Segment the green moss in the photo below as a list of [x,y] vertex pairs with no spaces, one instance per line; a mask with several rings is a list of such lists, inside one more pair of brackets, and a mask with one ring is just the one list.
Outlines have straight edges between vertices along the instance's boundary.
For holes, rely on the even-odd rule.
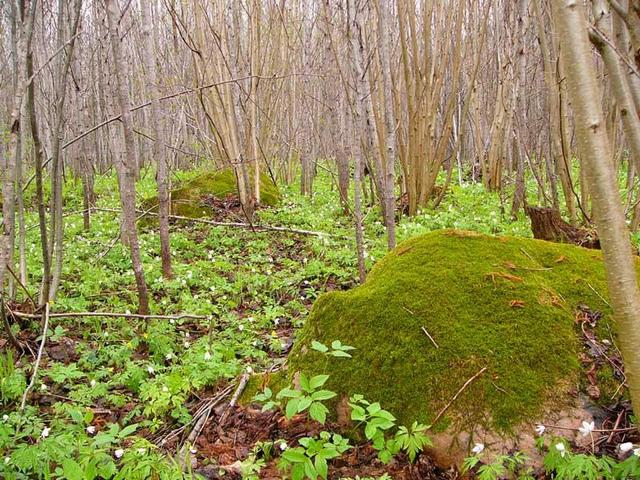
[[[212,212],[211,208],[201,201],[210,195],[221,200],[230,195],[237,197],[238,193],[235,172],[231,169],[225,169],[218,171],[204,173],[171,192],[172,201],[171,210],[173,215],[195,218],[211,217]],[[279,203],[281,196],[277,187],[266,173],[262,173],[260,178],[261,192],[261,205],[274,206]],[[143,201],[143,209],[157,212],[158,200],[156,196]]]
[[[606,284],[601,252],[525,238],[497,237],[448,230],[431,233],[405,242],[379,262],[371,272],[365,284],[348,292],[334,292],[321,296],[316,303],[289,358],[289,376],[300,370],[312,375],[323,371],[331,375],[327,387],[343,395],[361,393],[371,401],[378,401],[406,424],[416,420],[429,424],[465,383],[484,366],[487,370],[464,390],[436,427],[442,428],[452,421],[459,429],[481,425],[505,432],[523,421],[532,420],[546,411],[561,408],[567,401],[567,391],[581,381],[578,353],[583,348],[576,333],[573,310],[581,303],[604,313],[600,328],[609,328],[611,311],[595,291],[606,297]],[[351,359],[328,359],[308,347],[313,339],[328,344],[337,339],[356,348]],[[440,348],[435,347],[423,331],[424,326]]]
[[251,403],[256,394],[263,392],[266,387],[270,388],[273,392],[274,397],[282,389],[288,386],[288,381],[286,376],[282,370],[268,374],[257,374],[252,376],[249,380],[239,399],[240,404],[244,404],[245,405]]

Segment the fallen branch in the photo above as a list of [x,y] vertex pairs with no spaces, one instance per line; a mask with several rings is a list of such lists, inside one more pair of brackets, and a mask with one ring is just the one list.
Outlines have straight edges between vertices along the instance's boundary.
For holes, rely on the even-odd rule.
[[11,325],[7,316],[6,312],[8,309],[8,307],[5,308],[5,303],[1,294],[0,296],[0,317],[2,321],[5,331],[12,345],[19,351],[23,351],[20,344],[16,338],[11,330]]
[[241,378],[238,386],[227,408],[224,412],[221,417],[218,425],[220,428],[223,427],[231,411],[235,406],[240,396],[244,390],[250,378],[250,373],[244,373]]
[[[104,312],[65,312],[49,313],[47,311],[47,317],[52,318],[94,317],[117,317],[138,319],[142,319],[146,320],[151,319],[166,319],[170,320],[193,319],[207,319],[210,317],[203,315],[182,314],[178,315],[148,315],[128,313]],[[15,311],[11,311],[11,314],[17,317],[32,319],[38,319],[42,316],[38,314],[29,314]]]
[[421,328],[422,330],[427,336],[431,341],[437,350],[439,347],[438,345],[433,338],[429,333],[423,325]]
[[468,386],[479,377],[487,370],[487,367],[483,367],[480,371],[466,381],[465,383],[457,392],[453,397],[437,415],[432,423],[432,426],[436,424],[441,417],[442,417],[455,401]]
[[[241,222],[220,222],[203,219],[174,215],[169,215],[169,219],[181,220],[196,223],[204,224],[221,227],[229,227],[242,228],[254,230],[275,231],[284,232],[302,235],[324,237],[322,236],[335,237],[329,233],[277,226],[252,224]],[[121,213],[120,209],[98,208],[94,207],[92,210],[97,211],[117,213]],[[138,210],[135,212],[140,214],[158,216],[158,214],[153,212],[146,212]]]
[[44,323],[42,337],[39,349],[37,355],[33,371],[30,382],[23,394],[20,407],[20,411],[23,411],[25,407],[27,395],[34,385],[37,377],[37,374],[40,363],[46,340],[48,330],[49,320],[50,307],[49,302],[45,303],[44,318]]

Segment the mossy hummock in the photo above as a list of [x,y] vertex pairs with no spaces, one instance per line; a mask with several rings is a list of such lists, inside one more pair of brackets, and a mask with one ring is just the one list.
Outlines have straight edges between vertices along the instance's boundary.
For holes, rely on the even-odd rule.
[[[228,168],[222,170],[204,173],[171,192],[171,214],[192,218],[201,218],[210,217],[212,213],[212,208],[204,203],[203,199],[210,197],[224,199],[229,196],[238,197],[238,189],[235,174],[232,169]],[[280,202],[281,196],[277,187],[266,173],[262,173],[260,177],[261,197],[261,204],[267,206],[275,206]],[[158,205],[158,198],[156,196],[143,201],[143,209],[157,213]]]
[[[486,371],[465,388],[435,427],[437,431],[450,425],[463,430],[480,426],[507,433],[519,424],[536,420],[539,416],[567,406],[571,390],[576,391],[583,380],[577,354],[583,349],[575,319],[576,306],[584,305],[604,313],[597,330],[606,333],[612,324],[601,252],[573,246],[523,238],[485,236],[474,233],[448,230],[431,233],[403,243],[375,266],[364,285],[347,292],[329,292],[318,299],[289,357],[290,379],[300,370],[307,374],[328,373],[330,378],[326,386],[345,397],[359,392],[371,401],[378,401],[407,425],[416,420],[429,424],[468,380],[486,366]],[[329,345],[334,339],[355,347],[352,359],[328,358],[309,347],[314,339]]]

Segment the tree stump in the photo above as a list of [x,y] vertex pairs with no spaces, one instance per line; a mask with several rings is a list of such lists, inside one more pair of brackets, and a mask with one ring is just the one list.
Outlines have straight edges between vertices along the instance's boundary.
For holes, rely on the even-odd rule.
[[531,221],[531,226],[534,238],[544,240],[561,243],[568,243],[592,249],[600,249],[600,243],[596,230],[575,227],[564,221],[558,210],[552,208],[536,207],[526,206],[525,211]]

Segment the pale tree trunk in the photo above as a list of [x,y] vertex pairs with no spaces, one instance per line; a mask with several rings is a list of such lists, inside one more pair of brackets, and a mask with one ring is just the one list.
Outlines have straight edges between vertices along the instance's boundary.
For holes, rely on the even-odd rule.
[[[36,192],[36,203],[38,211],[41,251],[42,251],[43,273],[41,285],[39,303],[42,304],[49,298],[51,275],[50,270],[50,258],[48,244],[48,237],[46,221],[46,213],[43,189],[43,152],[35,108],[35,93],[34,80],[29,84],[27,92],[27,112],[29,116],[31,133],[33,142],[35,170]],[[33,73],[33,60],[32,52],[28,52],[27,63],[27,75],[30,77]]]
[[390,55],[389,50],[391,42],[390,27],[389,23],[393,15],[377,0],[376,4],[377,14],[377,26],[379,39],[378,52],[381,66],[383,83],[384,111],[385,141],[385,161],[383,171],[379,173],[383,178],[382,199],[385,225],[387,230],[387,245],[389,250],[396,247],[395,223],[395,197],[394,193],[395,179],[396,144],[396,124],[393,106],[393,99]]
[[[14,55],[15,77],[9,124],[9,141],[5,153],[5,163],[0,176],[2,180],[3,215],[0,231],[0,293],[4,292],[4,281],[7,269],[13,265],[15,238],[15,207],[16,203],[15,186],[15,174],[17,158],[20,153],[21,116],[26,78],[26,63],[27,55],[31,50],[31,42],[33,30],[33,23],[37,2],[33,0],[33,2],[22,2],[12,3],[11,10],[13,26],[16,38]],[[12,295],[13,281],[9,280],[9,294]]]
[[640,122],[627,80],[627,76],[623,73],[618,54],[610,43],[612,32],[611,18],[606,0],[592,0],[592,8],[596,29],[590,31],[590,39],[601,55],[608,73],[622,121],[624,133],[631,151],[631,161],[635,166],[637,171],[640,171]]
[[581,0],[553,0],[552,5],[556,27],[562,46],[561,50],[567,74],[566,81],[575,117],[577,139],[586,169],[586,175],[591,191],[595,219],[602,247],[609,293],[618,328],[618,340],[624,361],[628,387],[634,409],[640,412],[640,351],[637,347],[640,343],[640,292],[637,281],[634,259],[613,169],[611,152],[605,129],[603,112],[599,100],[601,96],[592,59],[584,10]]
[[[51,242],[49,255],[54,261],[51,283],[48,300],[54,300],[62,275],[64,247],[63,240],[64,228],[62,191],[63,183],[63,160],[60,147],[65,122],[64,111],[67,87],[67,79],[73,55],[75,40],[72,40],[67,48],[66,58],[60,56],[57,61],[56,76],[58,84],[56,90],[56,114],[52,142],[51,205]],[[58,34],[57,44],[58,48],[62,48],[65,41],[65,0],[58,0]],[[72,38],[74,38],[79,25],[82,0],[76,0],[75,4],[73,25],[71,29]]]
[[254,166],[254,193],[256,204],[260,204],[261,199],[260,184],[260,155],[258,141],[259,143],[258,112],[258,95],[257,97],[259,71],[258,71],[260,48],[259,30],[260,12],[260,4],[261,0],[253,0],[252,11],[250,18],[250,34],[251,54],[250,65],[251,85],[250,102],[251,146],[252,162]]
[[348,0],[348,24],[347,28],[352,60],[352,68],[355,74],[355,89],[352,107],[356,117],[355,123],[358,127],[355,131],[360,131],[361,135],[355,135],[354,165],[354,215],[356,227],[356,245],[358,264],[359,279],[362,284],[366,279],[366,270],[364,260],[364,242],[361,193],[361,188],[363,165],[366,155],[363,136],[367,130],[367,116],[365,102],[369,101],[365,97],[368,93],[363,65],[363,54],[362,31],[358,16],[358,11],[355,0]]
[[[152,147],[153,155],[157,163],[157,171],[156,175],[158,191],[158,211],[161,252],[162,268],[164,278],[171,278],[172,273],[171,262],[169,228],[170,202],[168,162],[166,150],[163,145],[164,138],[158,101],[152,101],[150,107],[150,118],[154,141]],[[151,8],[151,1],[142,1],[141,17],[144,30],[143,35],[145,39],[143,51],[143,56],[146,72],[150,85],[149,91],[153,100],[160,97],[157,72],[156,61],[153,51],[154,40],[153,29],[155,25],[152,21]]]
[[113,71],[116,85],[117,99],[120,109],[124,140],[125,156],[116,158],[116,166],[119,171],[123,232],[127,239],[130,250],[133,269],[138,292],[139,310],[140,314],[149,314],[148,292],[140,252],[136,227],[136,204],[135,181],[136,171],[134,135],[130,110],[131,104],[124,74],[118,25],[118,20],[121,14],[117,4],[117,0],[105,0],[109,34],[113,56]]

